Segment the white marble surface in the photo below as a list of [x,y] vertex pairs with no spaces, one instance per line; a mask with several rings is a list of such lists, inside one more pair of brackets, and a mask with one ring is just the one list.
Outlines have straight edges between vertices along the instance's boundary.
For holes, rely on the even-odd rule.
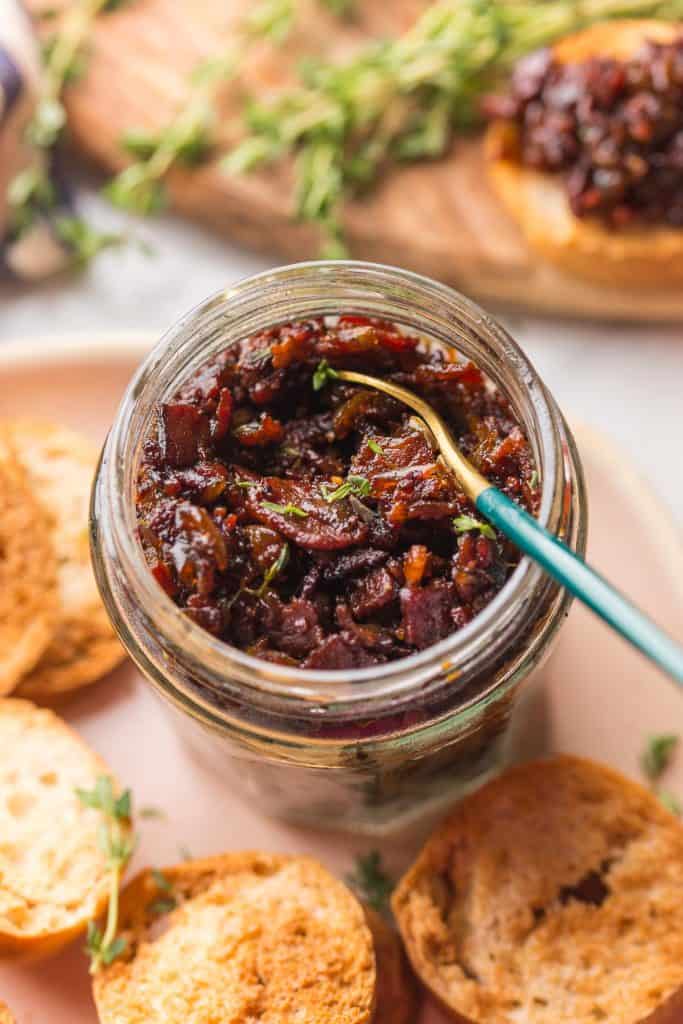
[[[637,470],[667,505],[678,522],[683,524],[683,327],[646,327],[545,320],[528,317],[501,317],[527,351],[569,418],[579,418],[602,431],[631,453]],[[28,346],[32,337],[133,329],[160,332],[200,300],[227,283],[268,266],[267,261],[230,246],[227,242],[169,216],[148,223],[130,222],[131,230],[152,244],[155,252],[146,256],[137,245],[102,255],[86,275],[30,288],[0,288],[0,341],[25,337]],[[120,225],[122,219],[92,195],[85,196],[84,208],[102,225]]]

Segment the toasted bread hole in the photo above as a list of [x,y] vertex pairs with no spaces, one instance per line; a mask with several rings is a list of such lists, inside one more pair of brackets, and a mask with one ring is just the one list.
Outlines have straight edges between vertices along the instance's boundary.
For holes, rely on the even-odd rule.
[[7,798],[6,804],[9,814],[16,819],[24,817],[31,809],[34,805],[35,799],[31,794],[18,792],[10,794]]
[[533,999],[534,1004],[539,1006],[548,1007],[548,1001],[543,998],[535,996]]
[[50,787],[56,785],[58,780],[58,775],[54,772],[47,772],[39,775],[39,781],[42,785]]
[[610,891],[603,878],[606,866],[602,865],[599,871],[590,871],[573,886],[565,886],[560,889],[559,898],[561,905],[566,905],[570,900],[574,900],[600,907],[609,895]]
[[591,1009],[591,1014],[595,1020],[607,1020],[607,1014],[600,1006],[596,1006]]

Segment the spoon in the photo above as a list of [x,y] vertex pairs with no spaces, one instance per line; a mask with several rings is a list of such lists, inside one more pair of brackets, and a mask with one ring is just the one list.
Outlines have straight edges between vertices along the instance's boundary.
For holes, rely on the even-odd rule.
[[423,420],[437,444],[443,460],[452,471],[468,496],[482,515],[549,574],[619,633],[679,683],[683,685],[683,649],[629,600],[527,512],[486,480],[461,452],[441,416],[425,401],[407,389],[385,380],[357,372],[337,370],[336,374],[340,379],[370,387],[388,394],[412,408]]

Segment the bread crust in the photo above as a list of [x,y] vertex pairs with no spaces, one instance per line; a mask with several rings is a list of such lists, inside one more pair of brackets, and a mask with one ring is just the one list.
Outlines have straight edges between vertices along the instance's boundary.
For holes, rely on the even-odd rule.
[[683,828],[649,791],[599,764],[569,756],[518,766],[465,799],[433,834],[395,891],[392,904],[406,950],[418,976],[456,1021],[473,1024],[592,1024],[596,1020],[609,1020],[610,1024],[666,1024],[683,990]]
[[[572,274],[601,284],[648,289],[669,289],[683,284],[683,229],[649,226],[611,230],[598,219],[578,218],[572,212],[562,183],[557,176],[526,167],[514,159],[515,129],[511,124],[499,121],[491,124],[486,133],[485,148],[489,177],[495,191],[510,215],[519,225],[530,245],[546,259]],[[647,20],[628,20],[617,23],[598,24],[564,39],[553,48],[555,58],[564,63],[580,62],[595,56],[626,60],[648,39],[669,43],[680,33],[681,27],[670,23]]]
[[[143,871],[126,887],[121,898],[121,933],[128,943],[126,955],[94,977],[94,997],[102,1024],[143,1024],[155,1018],[167,1024],[199,1024],[209,1019],[216,1024],[262,1018],[270,1024],[286,1024],[295,1018],[303,1024],[370,1024],[375,1007],[376,968],[372,937],[361,906],[348,889],[311,858],[244,852],[181,864],[162,871],[167,884],[159,888],[157,874]],[[155,901],[171,897],[176,907],[154,914]]]
[[18,420],[7,424],[20,459],[30,478],[35,497],[43,502],[52,527],[53,544],[58,556],[58,574],[60,605],[58,619],[52,640],[33,670],[18,684],[17,695],[39,702],[52,702],[74,690],[95,681],[110,671],[122,660],[124,653],[101,602],[90,560],[88,529],[90,492],[98,456],[98,449],[78,434],[60,425],[40,421]]
[[56,952],[85,930],[87,923],[105,908],[108,896],[108,869],[98,843],[99,812],[83,807],[74,790],[78,788],[92,789],[98,775],[112,775],[106,765],[68,726],[51,711],[22,700],[8,699],[0,700],[0,825],[0,958],[40,959]]
[[56,625],[58,605],[57,592],[56,561],[47,516],[32,494],[29,479],[18,459],[8,432],[0,425],[0,697],[12,691],[23,674],[32,669],[50,643]]

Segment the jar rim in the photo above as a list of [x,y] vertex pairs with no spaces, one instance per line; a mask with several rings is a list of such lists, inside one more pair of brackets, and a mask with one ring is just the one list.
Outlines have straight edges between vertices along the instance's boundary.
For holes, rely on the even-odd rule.
[[[525,555],[492,601],[465,626],[422,651],[380,665],[343,671],[299,669],[262,660],[218,639],[183,614],[150,573],[138,535],[132,495],[144,430],[136,420],[136,411],[148,404],[147,426],[163,386],[175,388],[213,353],[189,354],[182,349],[192,343],[192,327],[217,316],[223,321],[215,326],[225,332],[228,320],[240,319],[246,307],[270,308],[264,299],[268,291],[274,309],[283,303],[276,293],[304,291],[314,280],[337,292],[337,311],[366,312],[370,298],[353,300],[353,290],[368,289],[376,306],[387,305],[386,288],[399,290],[407,309],[421,298],[441,305],[445,329],[455,335],[448,343],[467,354],[462,335],[463,324],[486,339],[500,364],[511,370],[536,426],[534,438],[542,464],[540,522],[552,529],[551,516],[558,506],[562,457],[558,436],[564,421],[532,363],[505,330],[483,310],[456,290],[410,271],[372,263],[342,260],[300,262],[250,276],[205,299],[166,332],[138,368],[122,399],[103,454],[100,475],[105,484],[111,531],[103,540],[114,550],[140,607],[156,631],[203,668],[261,696],[308,703],[349,706],[375,697],[402,696],[433,677],[435,666],[457,678],[462,667],[475,659],[545,576],[542,569]],[[481,367],[509,399],[510,393],[493,364]],[[251,333],[233,325],[234,340]],[[434,325],[422,333],[439,335]],[[280,318],[293,319],[292,312]]]

